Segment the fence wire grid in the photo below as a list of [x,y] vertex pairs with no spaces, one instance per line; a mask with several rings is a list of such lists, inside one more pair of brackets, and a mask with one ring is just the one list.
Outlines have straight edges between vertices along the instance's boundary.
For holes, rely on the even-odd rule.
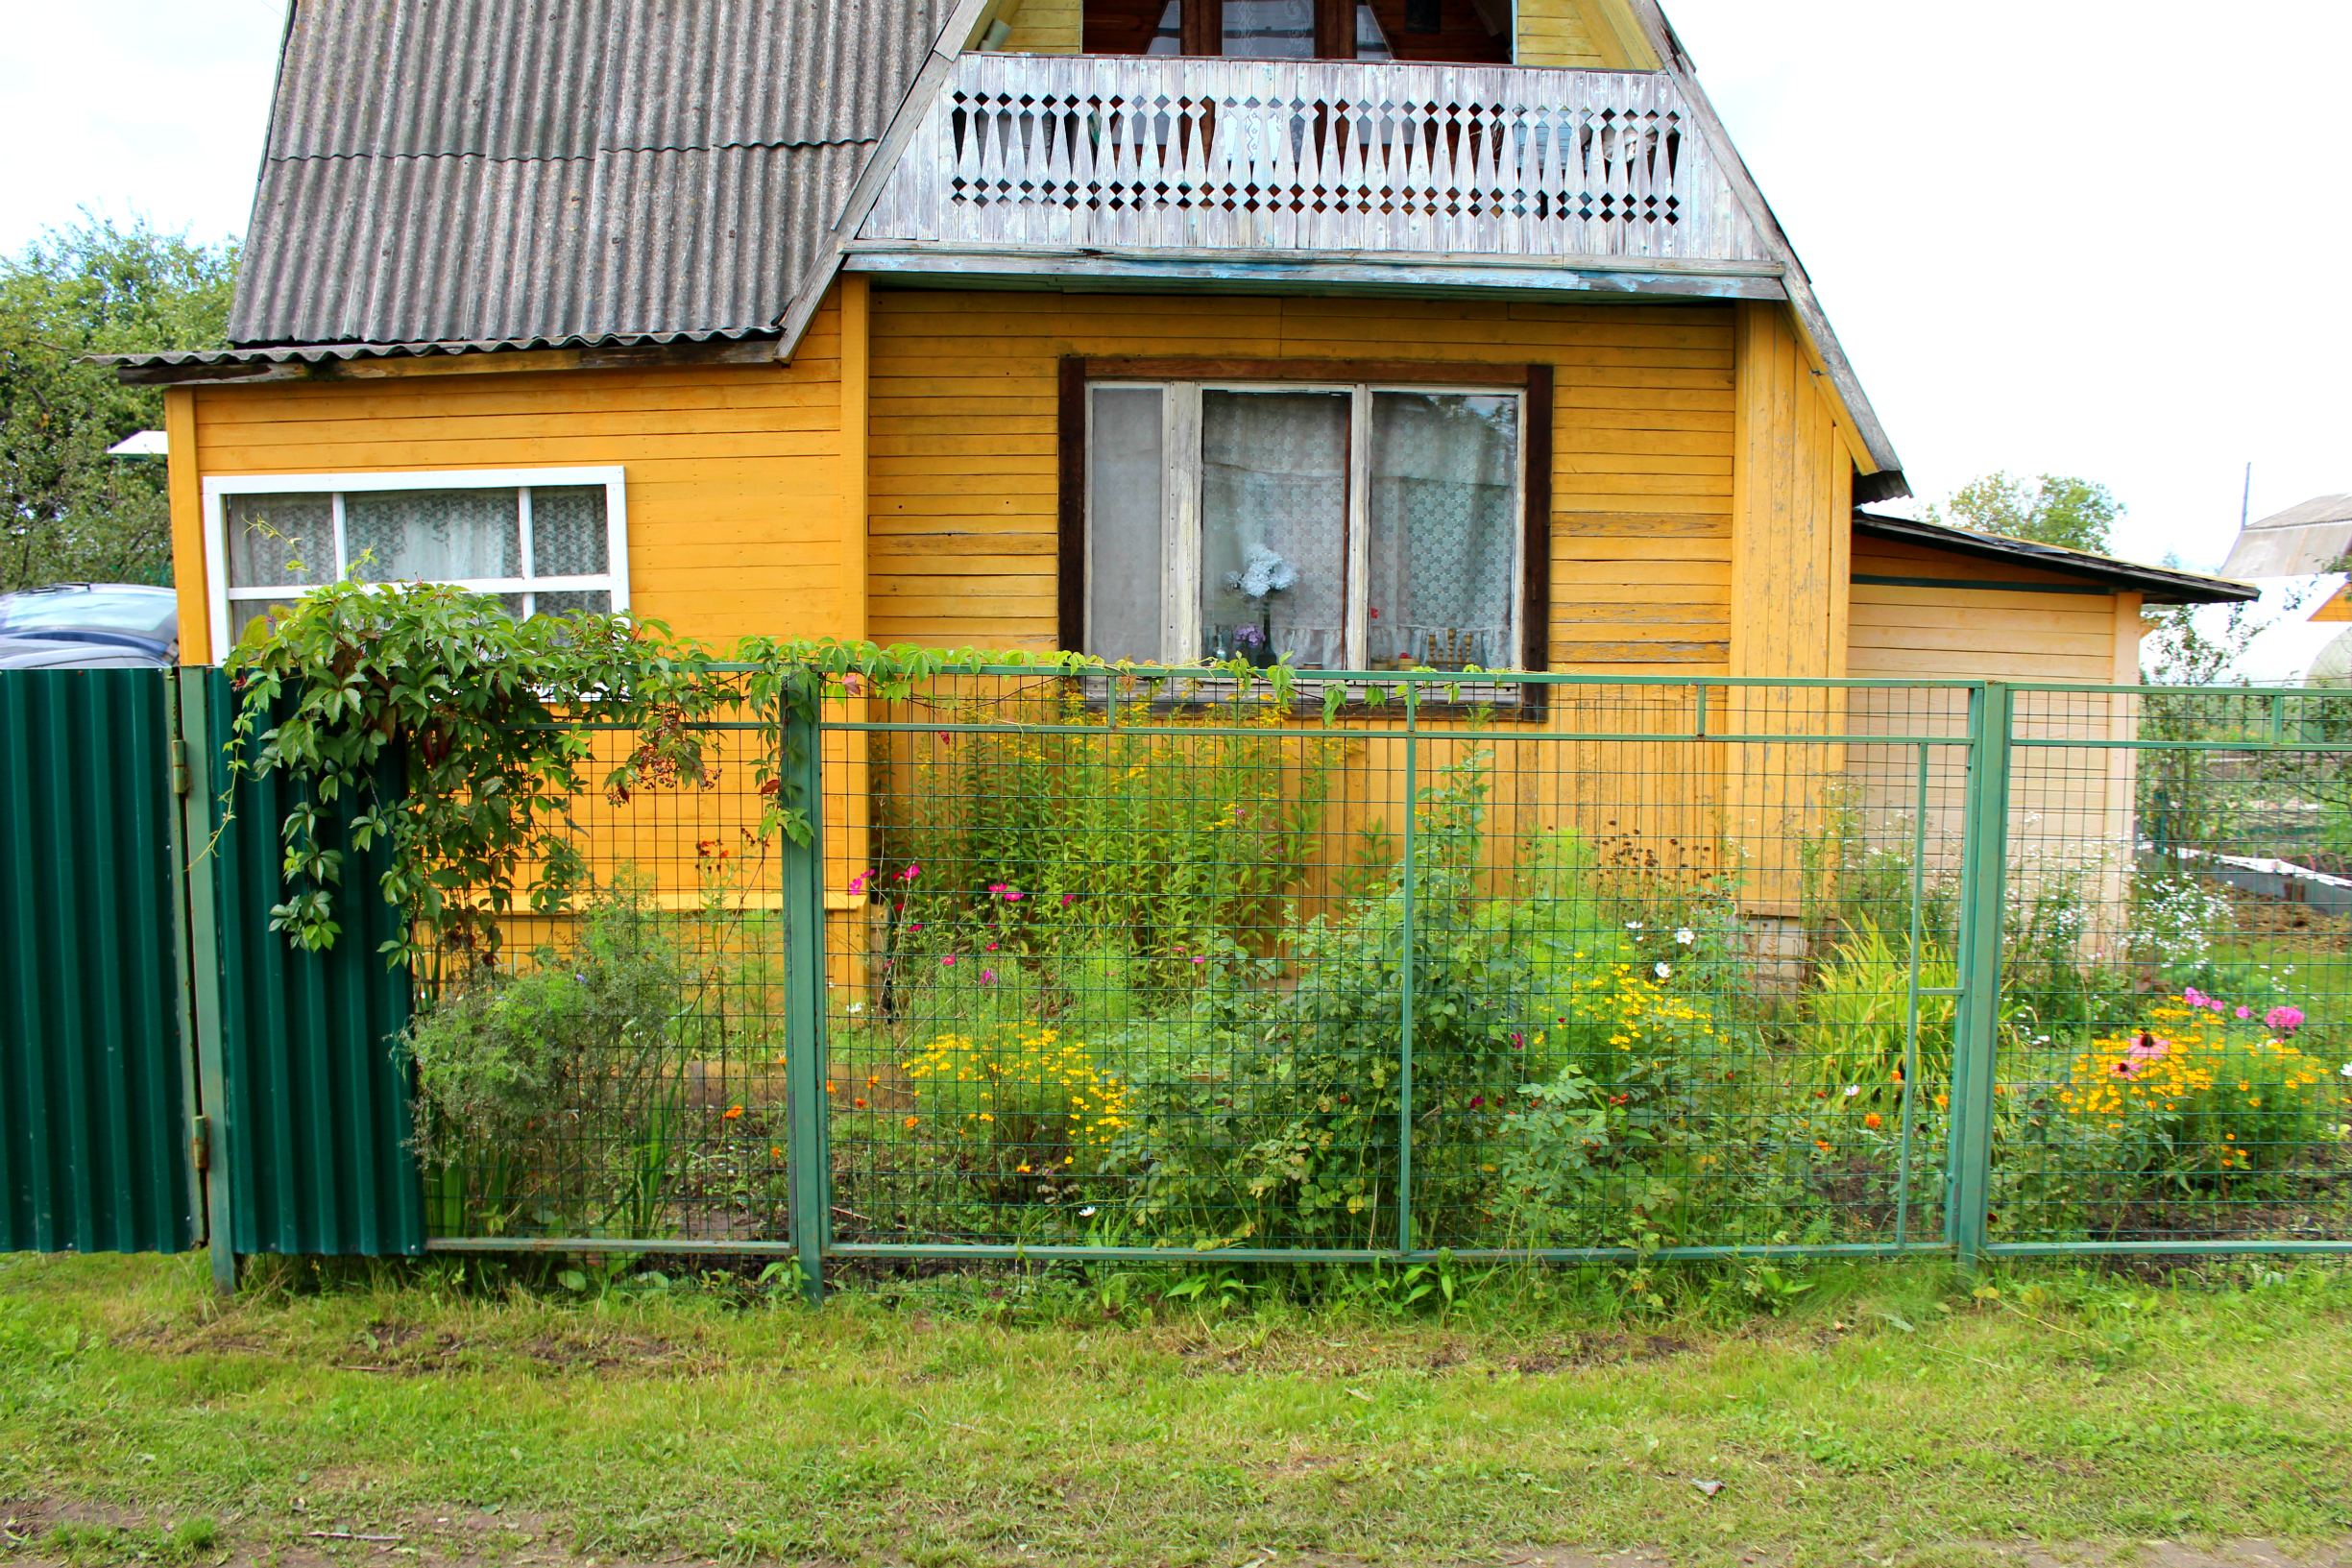
[[[448,954],[413,1040],[434,1244],[869,1256],[1534,1257],[2352,1245],[2347,938],[2352,932],[2352,697],[2079,688],[1379,675],[1292,694],[1205,672],[1073,676],[1011,668],[935,680],[887,702],[849,684],[792,732],[819,834],[806,851],[774,832],[754,749],[774,739],[759,714],[714,727],[705,771],[573,812],[594,885],[559,913],[504,918],[497,951]],[[534,1091],[501,1098],[482,1063],[527,1055]]]

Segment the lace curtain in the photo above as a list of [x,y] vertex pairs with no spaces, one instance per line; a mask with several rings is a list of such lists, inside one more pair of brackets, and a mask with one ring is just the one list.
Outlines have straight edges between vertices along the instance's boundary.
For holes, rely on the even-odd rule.
[[1374,396],[1372,415],[1367,654],[1372,665],[1506,666],[1515,661],[1514,561],[1517,529],[1517,399],[1496,395],[1380,393]]
[[[1344,659],[1349,397],[1342,392],[1208,392],[1201,396],[1202,478],[1201,648],[1212,659],[1249,651],[1254,634],[1270,633],[1273,651],[1303,666],[1336,667]],[[1258,551],[1272,551],[1296,573],[1291,588],[1255,598],[1227,585],[1247,571]]]

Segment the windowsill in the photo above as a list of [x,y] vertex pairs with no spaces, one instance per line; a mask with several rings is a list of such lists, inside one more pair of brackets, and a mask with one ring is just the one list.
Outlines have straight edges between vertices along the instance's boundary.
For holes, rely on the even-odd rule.
[[[1354,676],[1338,683],[1347,688],[1348,698],[1331,717],[1334,724],[1397,724],[1412,716],[1460,719],[1481,714],[1520,723],[1539,721],[1545,715],[1546,687],[1490,679],[1488,671],[1451,683],[1425,672],[1396,672],[1419,674],[1422,693],[1409,702],[1396,696],[1393,683]],[[1152,714],[1198,712],[1232,703],[1243,689],[1231,678],[1212,677],[1152,683],[1158,686],[1181,685],[1181,691],[1161,690],[1143,705]],[[1326,689],[1334,681],[1311,670],[1295,671],[1291,708],[1296,718],[1321,719]],[[1109,699],[1103,675],[1088,673],[1073,677],[1085,687],[1088,710],[1101,712]],[[1249,690],[1261,693],[1266,688],[1254,681]]]

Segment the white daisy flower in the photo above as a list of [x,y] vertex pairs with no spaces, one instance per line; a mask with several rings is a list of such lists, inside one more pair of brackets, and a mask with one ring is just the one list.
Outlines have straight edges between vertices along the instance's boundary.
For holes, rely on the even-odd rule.
[[1654,973],[1659,979],[1663,980],[1669,978],[1672,973],[1671,966],[1663,960],[1655,965]]
[[1692,929],[1685,927],[1677,929],[1675,933],[1675,939],[1678,944],[1688,947],[1696,942],[1696,933]]
[[1844,1097],[1849,1098],[1857,1097],[1860,1091],[1858,1085],[1850,1084],[1843,1091]]

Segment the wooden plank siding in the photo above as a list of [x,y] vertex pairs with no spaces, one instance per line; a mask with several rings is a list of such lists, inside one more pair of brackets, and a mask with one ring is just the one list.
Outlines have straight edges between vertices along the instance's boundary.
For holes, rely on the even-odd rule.
[[[2054,571],[1885,541],[1856,540],[1852,571],[1858,578],[1948,578],[1952,588],[1855,582],[1851,591],[1850,671],[1855,678],[1973,680],[2130,685],[2138,682],[2143,598]],[[2095,915],[2085,940],[2094,946],[2112,932],[2124,906],[2123,886],[2134,832],[2135,753],[2031,748],[2012,754],[2011,876],[2024,891],[2063,876],[2076,879]],[[2043,698],[2023,694],[2017,733],[2033,738],[2123,739],[2137,721],[2138,699],[2127,695]],[[1920,803],[1916,752],[1881,748],[1857,751],[1852,765],[1871,832],[1895,838]],[[1930,866],[1956,871],[1966,766],[1960,751],[1943,747],[1934,754],[1927,798]],[[1958,735],[1965,727],[1965,702],[1957,693],[1925,703],[1917,694],[1894,691],[1856,697],[1859,722],[1896,730]],[[2017,583],[2015,591],[1981,585]]]
[[[173,440],[175,497],[182,492],[181,453],[193,453],[192,474],[218,475],[617,465],[625,469],[632,609],[688,635],[721,641],[755,633],[775,636],[854,634],[866,581],[861,559],[864,460],[843,433],[842,313],[838,288],[791,364],[433,374],[453,361],[411,360],[412,374],[197,388],[174,398],[189,441]],[[174,512],[182,618],[190,661],[209,661],[201,521],[192,489]]]
[[1000,47],[1008,53],[1077,54],[1082,51],[1082,0],[1014,0],[1000,11],[997,18],[1007,24],[1007,34]]
[[[1731,665],[1736,315],[1725,304],[1550,304],[1370,299],[1280,299],[880,291],[874,296],[871,393],[873,636],[884,642],[1051,649],[1058,639],[1058,373],[1067,356],[1491,365],[1502,381],[1533,363],[1553,371],[1549,668],[1593,674],[1723,675]],[[1696,873],[1717,866],[1722,780],[1735,749],[1703,742],[1564,742],[1505,721],[1491,735],[1497,844],[1547,830],[1577,830],[1630,859],[1649,854]],[[1314,886],[1328,883],[1363,829],[1401,827],[1402,749],[1394,742],[1355,740],[1336,774]],[[1671,733],[1691,728],[1694,704],[1687,690],[1606,687],[1555,693],[1543,729]],[[1453,748],[1434,739],[1421,750],[1426,784]]]
[[1520,65],[1602,70],[1656,70],[1660,63],[1623,0],[1515,0],[1515,62]]
[[871,409],[872,633],[878,641],[1051,649],[1057,639],[1057,381],[1065,355],[1380,361],[1554,368],[1550,666],[1589,672],[1723,673],[1731,645],[1734,313],[1724,305],[1563,305],[1363,299],[1277,299],[885,291],[874,295]]

